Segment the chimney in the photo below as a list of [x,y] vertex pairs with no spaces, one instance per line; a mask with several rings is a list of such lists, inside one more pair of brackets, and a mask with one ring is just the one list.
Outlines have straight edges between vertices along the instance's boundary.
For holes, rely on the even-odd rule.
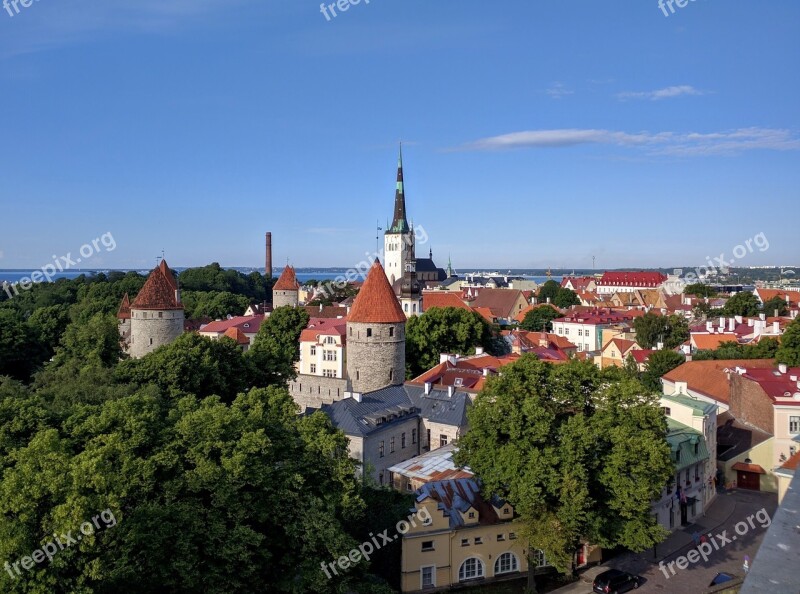
[[735,316],[734,318],[737,324],[742,324],[743,322],[743,317],[741,316]]
[[780,324],[778,321],[774,321],[776,322],[773,322],[773,334],[778,335],[780,334]]
[[781,363],[778,367],[780,373],[782,374],[786,374],[787,372],[788,366],[785,364]]
[[448,398],[452,398],[454,396],[455,392],[455,387],[453,386],[448,386]]
[[760,319],[763,321],[766,319],[766,314],[764,313],[760,313],[762,314],[759,314]]
[[796,375],[790,375],[790,381],[795,382],[799,381],[798,380],[798,376]]
[[752,318],[748,318],[748,325],[749,327],[753,327],[754,325],[754,320]]
[[714,329],[713,328],[713,322],[711,321],[707,321],[706,324],[706,329],[708,333],[713,333]]
[[664,349],[664,343],[662,342],[658,342],[656,346],[656,350],[660,351]]
[[265,249],[266,247],[265,258],[265,273],[267,279],[272,279],[272,270],[273,266],[272,255],[272,236],[271,232],[266,232],[266,242]]
[[475,351],[476,351],[475,355],[483,355],[484,353],[484,348],[479,346],[480,347],[476,347]]
[[483,375],[484,377],[488,377],[489,375],[489,368],[485,368],[481,371],[483,371]]
[[726,318],[724,317],[720,317],[720,324],[719,322],[720,331],[723,332],[725,331],[726,323]]
[[321,302],[319,305],[319,312],[322,312],[323,310],[323,305]]
[[425,395],[429,395],[431,392],[432,387],[432,383],[430,382],[425,382],[424,385],[424,393]]
[[729,331],[733,332],[735,330],[736,320],[733,318],[729,318],[728,323],[729,321],[728,327]]

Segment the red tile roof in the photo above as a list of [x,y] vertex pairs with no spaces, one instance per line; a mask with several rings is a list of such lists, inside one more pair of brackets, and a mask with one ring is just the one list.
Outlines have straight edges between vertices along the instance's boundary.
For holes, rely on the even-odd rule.
[[736,334],[732,333],[726,333],[722,334],[691,334],[691,340],[697,349],[702,350],[717,350],[723,343],[730,342],[738,343],[738,338]]
[[787,460],[781,467],[782,469],[796,471],[800,465],[800,452],[797,453]]
[[245,345],[250,344],[250,339],[237,327],[232,327],[225,330],[224,336],[232,339],[240,345]]
[[736,462],[732,467],[733,470],[753,473],[760,474],[767,474],[765,470],[760,465],[754,464],[749,464],[742,462]]
[[297,280],[295,271],[292,266],[287,265],[272,290],[287,291],[295,291],[299,290],[299,284]]
[[343,343],[345,343],[347,319],[343,318],[339,319],[325,318],[311,318],[307,327],[301,333],[300,342],[319,342],[319,336],[340,336]]
[[128,293],[125,293],[118,311],[117,316],[118,319],[130,319],[131,316],[130,311],[130,303]]
[[224,333],[231,328],[237,328],[247,334],[252,334],[257,333],[265,319],[263,316],[258,315],[256,316],[239,316],[224,320],[220,320],[214,321],[204,326],[200,330],[201,333]]
[[182,310],[185,306],[178,300],[177,287],[177,282],[163,258],[160,263],[151,273],[130,308],[137,310]]
[[455,386],[457,382],[459,389],[471,392],[477,392],[482,389],[488,376],[497,374],[498,370],[504,366],[513,363],[519,359],[519,355],[512,354],[500,357],[488,355],[481,355],[463,359],[458,359],[455,364],[447,360],[406,383],[420,385],[429,382],[435,385],[446,386]]
[[642,364],[646,362],[652,353],[657,351],[654,349],[639,349],[639,350],[630,351],[629,355],[633,357],[634,361],[638,364]]
[[562,278],[561,287],[563,288],[570,284],[575,292],[586,291],[587,287],[596,279],[591,276],[576,277],[566,276]]
[[785,301],[788,299],[787,306],[796,307],[800,302],[800,291],[792,291],[758,288],[755,292],[762,302],[766,302],[775,297],[779,297]]
[[640,310],[618,310],[606,308],[583,308],[577,307],[568,311],[565,316],[557,319],[553,322],[578,323],[592,325],[617,323],[621,322],[630,321],[635,318],[643,316],[644,312]]
[[747,363],[741,366],[746,370],[742,377],[757,383],[776,404],[800,406],[800,400],[793,397],[800,392],[800,367],[789,367],[784,374],[777,367],[767,368],[752,368]]
[[309,306],[303,306],[311,318],[326,318],[335,319],[342,318],[347,316],[347,308],[337,305],[324,306],[320,307],[319,305],[313,305]]
[[[495,317],[507,319],[514,319],[519,312],[527,305],[527,303],[521,291],[512,289],[502,289],[482,288],[475,299],[471,304],[475,308],[489,308]],[[516,305],[523,305],[520,308],[515,311]]]
[[720,402],[728,404],[730,397],[729,375],[735,372],[736,367],[755,368],[774,368],[774,360],[754,360],[727,360],[693,361],[686,362],[664,375],[663,379],[670,382],[686,382],[689,390],[697,392]]
[[390,285],[383,268],[377,258],[369,271],[366,279],[354,302],[347,320],[356,323],[400,323],[406,321],[406,317]]
[[472,310],[482,316],[487,322],[491,324],[495,322],[496,317],[490,308],[486,307],[473,307]]
[[424,291],[422,295],[423,299],[423,312],[435,307],[443,308],[450,307],[469,310],[471,308],[462,301],[457,294],[449,291]]
[[605,272],[602,277],[598,282],[598,286],[629,286],[646,288],[649,287],[657,287],[666,281],[667,277],[663,274],[659,272]]

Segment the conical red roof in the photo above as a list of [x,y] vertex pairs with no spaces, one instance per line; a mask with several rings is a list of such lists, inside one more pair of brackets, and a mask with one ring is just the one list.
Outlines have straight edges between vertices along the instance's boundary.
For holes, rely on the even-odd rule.
[[296,274],[294,268],[288,265],[287,265],[272,290],[287,291],[295,291],[299,290],[299,284],[296,278]]
[[383,268],[377,258],[369,271],[365,281],[355,300],[347,318],[348,322],[365,323],[398,323],[406,321],[406,317],[390,285]]
[[131,315],[130,310],[130,303],[128,293],[125,293],[118,311],[117,316],[118,319],[130,319]]
[[160,264],[153,270],[131,306],[131,309],[143,310],[175,310],[184,309],[183,304],[179,302],[176,293],[178,284],[166,263],[163,259]]

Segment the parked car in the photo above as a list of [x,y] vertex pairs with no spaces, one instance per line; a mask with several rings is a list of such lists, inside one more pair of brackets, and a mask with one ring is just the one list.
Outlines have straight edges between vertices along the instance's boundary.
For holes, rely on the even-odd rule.
[[614,569],[611,569],[599,574],[595,579],[593,583],[593,592],[601,594],[617,594],[627,592],[640,586],[640,578],[629,573]]

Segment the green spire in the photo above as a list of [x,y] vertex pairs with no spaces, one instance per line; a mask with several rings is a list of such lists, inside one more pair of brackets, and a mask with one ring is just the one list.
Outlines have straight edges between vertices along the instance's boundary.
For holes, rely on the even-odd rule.
[[402,149],[401,143],[399,151],[397,181],[394,214],[393,220],[391,226],[387,229],[387,233],[398,233],[405,234],[410,230],[406,215],[406,211],[403,176]]

